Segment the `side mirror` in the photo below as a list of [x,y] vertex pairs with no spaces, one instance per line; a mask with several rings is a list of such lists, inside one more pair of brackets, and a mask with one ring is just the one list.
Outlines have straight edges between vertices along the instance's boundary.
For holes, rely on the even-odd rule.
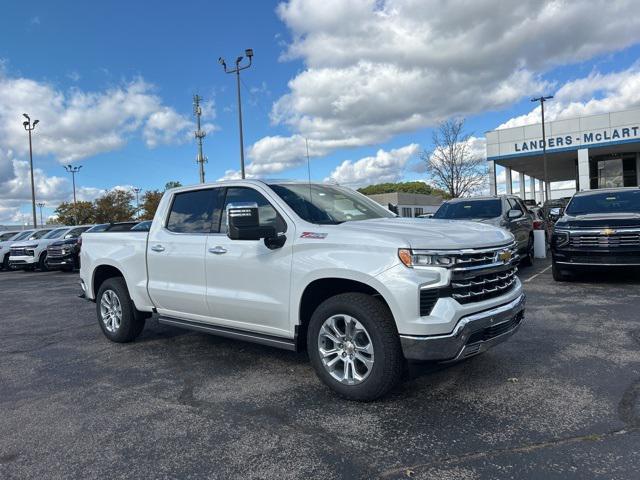
[[260,226],[259,221],[259,213],[257,204],[230,204],[227,208],[227,235],[232,240],[259,240],[264,239],[265,245],[270,249],[274,249],[282,247],[286,241],[286,236],[278,234],[274,226]]
[[515,209],[511,209],[513,210],[509,210],[507,215],[510,220],[519,218],[523,216],[523,212],[519,210]]
[[549,211],[550,216],[558,217],[562,216],[563,212],[564,209],[559,207],[555,208],[550,209],[550,213]]

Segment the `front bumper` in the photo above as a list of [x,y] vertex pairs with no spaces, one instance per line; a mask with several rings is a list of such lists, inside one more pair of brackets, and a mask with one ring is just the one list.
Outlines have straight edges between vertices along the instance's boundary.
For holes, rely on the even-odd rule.
[[569,266],[573,265],[578,266],[640,266],[640,249],[618,248],[608,248],[588,249],[568,248],[564,249],[555,247],[552,251],[553,259],[556,263]]
[[35,256],[9,256],[9,266],[18,268],[22,266],[26,266],[31,265],[37,263]]
[[61,256],[53,256],[55,257],[47,256],[47,264],[51,266],[68,266],[75,265],[75,256],[72,254]]
[[451,333],[443,335],[415,336],[409,335],[400,335],[401,344],[405,358],[413,360],[455,361],[481,353],[504,341],[518,330],[524,318],[525,296],[523,292],[520,296],[508,303],[484,311],[466,316],[460,319]]

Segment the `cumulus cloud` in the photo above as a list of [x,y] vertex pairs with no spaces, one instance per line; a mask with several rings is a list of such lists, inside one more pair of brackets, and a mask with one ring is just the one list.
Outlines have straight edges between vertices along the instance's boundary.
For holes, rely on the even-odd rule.
[[[396,134],[434,125],[445,119],[505,107],[525,96],[545,91],[549,86],[539,75],[555,66],[577,62],[631,45],[640,39],[640,11],[633,1],[582,0],[545,2],[526,0],[505,6],[501,0],[489,0],[473,2],[428,0],[325,0],[291,0],[278,5],[277,13],[292,33],[292,39],[282,56],[283,60],[302,59],[306,68],[289,81],[289,91],[275,102],[271,114],[273,123],[288,126],[293,132],[293,137],[278,137],[277,156],[273,149],[257,148],[252,151],[251,160],[272,171],[280,171],[301,163],[296,136],[305,137],[325,145],[327,151],[338,148],[376,144],[387,140]],[[256,146],[263,147],[273,139],[257,141]]]
[[[630,68],[622,71],[603,74],[597,71],[592,72],[588,76],[567,82],[558,89],[552,100],[545,103],[545,117],[547,121],[564,119],[628,109],[640,106],[640,65],[635,65]],[[510,119],[498,127],[498,129],[516,127],[541,122],[541,110],[539,106],[527,113]]]
[[346,160],[336,167],[329,176],[324,180],[332,180],[342,184],[353,186],[358,186],[368,184],[399,181],[402,177],[406,167],[411,157],[415,155],[419,149],[419,145],[414,143],[401,148],[386,151],[382,149],[378,150],[375,156],[366,157],[356,161]]
[[40,119],[35,139],[39,154],[51,154],[62,163],[76,161],[83,158],[121,148],[136,134],[140,134],[149,148],[164,144],[186,142],[195,126],[192,119],[163,104],[161,98],[155,93],[155,87],[140,78],[103,91],[89,92],[74,88],[64,92],[51,84],[27,78],[10,76],[0,67],[0,146],[25,154],[28,148],[22,123],[22,112],[30,113],[33,119]]

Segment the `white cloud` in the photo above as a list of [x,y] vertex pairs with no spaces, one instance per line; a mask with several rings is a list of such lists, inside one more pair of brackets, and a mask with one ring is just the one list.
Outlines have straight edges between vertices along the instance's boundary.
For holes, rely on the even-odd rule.
[[99,92],[86,92],[76,88],[63,91],[50,84],[26,78],[9,76],[4,69],[0,69],[0,145],[21,154],[27,153],[28,145],[22,122],[22,112],[30,113],[32,118],[41,120],[34,133],[34,145],[39,154],[52,154],[62,163],[76,161],[83,158],[121,148],[136,134],[141,134],[148,147],[154,147],[160,144],[186,142],[195,126],[193,120],[164,105],[152,85],[140,78]]
[[[586,77],[567,82],[560,87],[555,94],[553,99],[545,103],[545,117],[546,121],[563,119],[628,109],[640,106],[640,65],[635,65],[631,68],[621,71],[604,74],[594,71]],[[512,118],[498,127],[500,129],[521,126],[541,122],[541,111],[539,105],[526,114]]]
[[302,163],[297,136],[304,137],[325,145],[324,153],[338,148],[378,144],[398,134],[434,125],[443,119],[506,107],[524,96],[546,91],[550,86],[539,76],[554,66],[577,62],[631,45],[640,39],[640,11],[633,1],[584,0],[543,2],[530,0],[505,5],[501,0],[489,0],[472,2],[428,0],[325,0],[291,0],[278,5],[277,13],[292,33],[292,40],[282,59],[303,59],[306,68],[289,81],[289,92],[275,102],[271,116],[274,123],[287,126],[294,132],[292,137],[277,137],[279,148],[276,156],[265,144],[274,144],[272,136],[257,142],[250,158],[261,170],[280,171]]
[[331,174],[324,180],[333,180],[341,184],[356,186],[378,183],[399,181],[402,178],[405,168],[412,156],[416,154],[419,148],[419,144],[411,144],[404,147],[387,151],[381,149],[377,151],[376,155],[363,158],[357,161],[345,160],[333,170]]

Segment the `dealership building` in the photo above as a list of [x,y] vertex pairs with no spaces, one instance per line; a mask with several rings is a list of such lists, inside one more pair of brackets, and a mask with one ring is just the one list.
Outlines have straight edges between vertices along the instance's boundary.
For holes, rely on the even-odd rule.
[[[575,186],[569,192],[602,188],[640,185],[640,109],[630,110],[545,122],[547,172],[550,183],[575,181]],[[497,194],[496,165],[504,167],[506,192],[518,194],[522,198],[533,198],[532,191],[537,201],[542,201],[544,189],[544,175],[542,123],[518,127],[501,129],[486,133],[486,150],[490,176],[490,189],[493,194]],[[517,192],[512,188],[515,179],[519,182]]]

